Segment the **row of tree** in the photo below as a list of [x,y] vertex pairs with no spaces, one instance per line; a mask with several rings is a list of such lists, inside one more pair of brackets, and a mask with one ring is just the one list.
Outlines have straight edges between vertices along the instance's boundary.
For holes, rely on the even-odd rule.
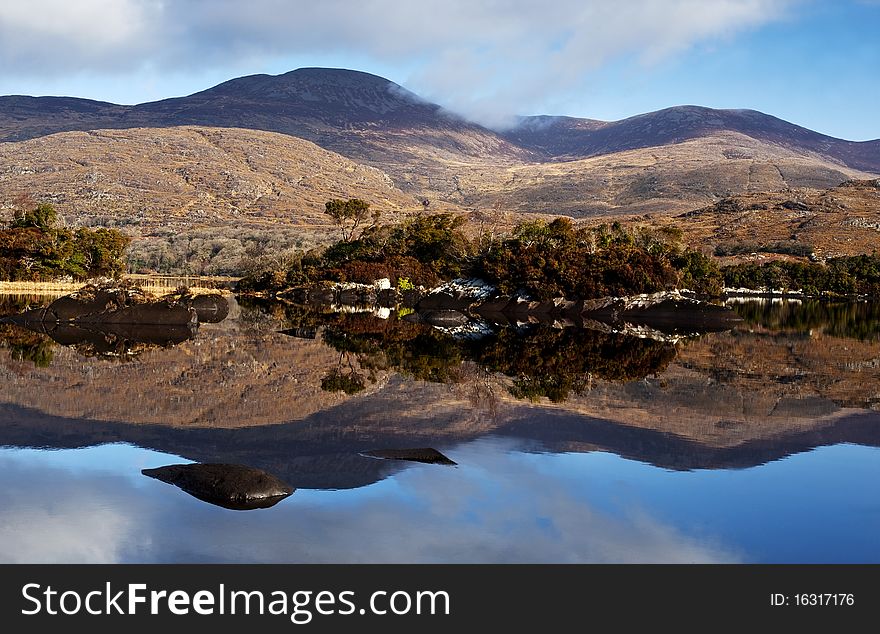
[[880,298],[880,256],[874,253],[869,255],[846,256],[828,259],[823,263],[818,263],[795,261],[776,261],[760,265],[752,263],[730,266],[723,269],[725,286],[736,288],[793,291],[799,291],[811,296],[831,295],[844,296],[860,295]]

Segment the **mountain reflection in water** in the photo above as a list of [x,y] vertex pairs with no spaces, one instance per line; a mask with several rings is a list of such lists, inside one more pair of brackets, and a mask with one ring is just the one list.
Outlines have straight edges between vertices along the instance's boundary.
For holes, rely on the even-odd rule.
[[[616,468],[638,470],[648,481],[674,472],[694,482],[710,482],[719,473],[759,473],[769,465],[816,464],[809,456],[835,450],[869,455],[880,447],[877,306],[767,302],[733,304],[746,323],[729,332],[669,334],[590,323],[537,323],[499,324],[445,319],[441,328],[405,312],[377,316],[368,312],[322,313],[293,304],[234,304],[228,318],[174,342],[167,329],[153,337],[133,363],[108,363],[94,341],[87,343],[57,331],[55,337],[6,325],[0,327],[0,371],[4,387],[0,401],[0,444],[30,458],[67,455],[67,448],[99,453],[106,443],[123,443],[147,455],[160,451],[162,460],[138,461],[130,471],[152,470],[183,460],[255,468],[289,485],[297,494],[256,515],[266,516],[308,502],[310,491],[351,497],[397,478],[426,478],[441,488],[453,482],[474,487],[477,472],[494,481],[494,468],[510,460],[506,447],[516,447],[517,464],[534,460],[548,466],[561,456],[580,456],[591,465],[604,464],[599,456],[617,456]],[[125,495],[147,486],[151,497],[179,506],[187,495],[171,486],[151,482],[127,488]],[[5,486],[37,486],[43,478],[5,473]],[[736,560],[735,549],[712,555],[699,548],[686,550],[700,560]],[[543,555],[517,543],[513,560],[540,560]],[[875,509],[869,488],[854,487],[854,502]],[[376,553],[367,560],[407,560],[408,554],[388,552]],[[615,519],[611,523],[625,533],[639,523]],[[667,560],[636,549],[636,560]],[[618,551],[596,560],[629,560]],[[534,486],[523,485],[523,496],[540,495]],[[441,546],[437,561],[456,559]],[[180,557],[210,557],[198,548]],[[431,560],[431,554],[410,552],[413,560]],[[152,553],[147,559],[173,560],[174,556]],[[547,560],[564,559],[559,551],[546,552]],[[289,552],[290,558],[310,559],[301,552]],[[127,333],[114,333],[119,340],[134,340]],[[357,559],[351,551],[336,560]],[[209,506],[190,497],[188,504]]]

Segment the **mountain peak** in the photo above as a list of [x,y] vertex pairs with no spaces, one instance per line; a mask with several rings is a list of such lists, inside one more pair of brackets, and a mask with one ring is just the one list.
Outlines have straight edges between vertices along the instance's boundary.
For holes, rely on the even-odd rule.
[[413,106],[436,108],[392,81],[369,73],[345,69],[308,67],[301,68],[277,75],[251,75],[227,81],[198,94],[204,97],[221,96],[266,101],[295,101],[305,104],[322,104],[332,108],[344,107],[353,111],[367,111],[382,115]]

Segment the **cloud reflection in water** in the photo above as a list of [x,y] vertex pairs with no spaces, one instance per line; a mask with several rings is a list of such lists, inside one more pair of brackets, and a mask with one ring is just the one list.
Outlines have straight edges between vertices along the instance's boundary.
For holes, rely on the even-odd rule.
[[302,491],[272,509],[243,513],[230,512],[201,503],[183,493],[139,475],[140,467],[167,462],[169,456],[124,445],[47,453],[34,450],[4,450],[0,456],[4,485],[0,490],[0,562],[169,562],[173,561],[314,562],[735,562],[734,551],[688,536],[637,507],[613,511],[591,503],[590,482],[572,482],[573,474],[546,468],[549,457],[517,452],[510,442],[481,441],[451,449],[459,468],[414,465],[375,485],[350,491]]

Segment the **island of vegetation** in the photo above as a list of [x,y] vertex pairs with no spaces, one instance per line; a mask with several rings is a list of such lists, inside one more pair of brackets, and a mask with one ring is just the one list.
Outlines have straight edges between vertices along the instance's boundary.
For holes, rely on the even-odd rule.
[[481,234],[471,238],[464,230],[465,218],[447,213],[417,213],[398,223],[381,225],[364,200],[328,201],[325,212],[341,227],[342,238],[328,247],[300,253],[283,268],[271,268],[248,275],[239,285],[242,292],[274,295],[293,288],[330,282],[370,284],[387,277],[396,288],[431,287],[454,278],[480,278],[504,294],[526,296],[537,301],[563,298],[576,301],[608,297],[627,297],[685,289],[705,299],[721,297],[727,288],[772,292],[792,292],[819,297],[880,297],[880,257],[876,253],[832,258],[822,263],[796,260],[721,266],[713,256],[683,245],[682,232],[675,228],[627,227],[618,222],[591,227],[578,226],[566,216],[551,221],[533,220],[522,222],[506,235]]

